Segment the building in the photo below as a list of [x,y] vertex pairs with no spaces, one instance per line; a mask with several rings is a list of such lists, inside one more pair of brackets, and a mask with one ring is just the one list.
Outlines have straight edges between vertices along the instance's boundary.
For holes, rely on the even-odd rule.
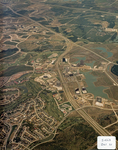
[[96,102],[102,103],[102,98],[101,97],[97,97],[96,100]]
[[85,87],[82,87],[82,93],[85,94],[87,93],[87,91]]
[[64,58],[61,59],[63,60],[61,61],[66,62],[66,59]]
[[103,107],[102,98],[101,97],[97,97],[96,100],[95,106],[96,105],[102,107]]
[[75,91],[76,95],[77,94],[81,93],[79,92],[79,88],[76,88]]
[[50,63],[54,64],[56,60],[57,59],[52,59],[52,62]]
[[73,67],[77,67],[77,64],[72,64]]
[[98,106],[103,107],[103,103],[96,102],[95,105]]
[[117,29],[109,28],[105,28],[105,31],[112,32],[117,32]]
[[62,58],[62,62],[67,62],[67,58]]
[[61,86],[57,86],[53,85],[53,87],[57,89],[58,91],[62,91],[62,87]]
[[69,76],[73,76],[73,73],[72,72],[68,72]]

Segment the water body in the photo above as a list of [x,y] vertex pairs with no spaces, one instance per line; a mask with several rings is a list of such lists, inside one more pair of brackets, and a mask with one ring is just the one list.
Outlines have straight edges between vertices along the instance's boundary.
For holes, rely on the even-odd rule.
[[95,61],[90,62],[92,63],[84,63],[88,66],[91,66],[92,69],[94,66]]
[[90,93],[94,94],[95,97],[98,96],[108,99],[109,99],[107,94],[102,91],[108,88],[106,87],[101,86],[97,87],[95,86],[94,83],[95,82],[97,81],[97,77],[90,74],[92,72],[82,72],[84,75],[86,79],[85,78],[85,82],[86,82],[88,86],[87,89],[88,93]]
[[[118,65],[114,65],[111,69],[111,72],[117,76],[118,76]],[[116,63],[118,64],[118,60]]]
[[[95,49],[101,50],[106,53],[107,53],[108,56],[106,57],[108,58],[113,56],[113,53],[106,50],[105,48],[101,47],[96,47]],[[92,47],[92,49],[93,49],[93,48]]]

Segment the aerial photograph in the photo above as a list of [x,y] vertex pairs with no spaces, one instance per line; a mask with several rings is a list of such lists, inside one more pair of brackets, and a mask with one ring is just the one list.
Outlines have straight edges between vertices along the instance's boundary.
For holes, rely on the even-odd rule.
[[101,136],[116,137],[116,150],[118,150],[118,0],[0,0],[0,150],[98,150],[97,137]]

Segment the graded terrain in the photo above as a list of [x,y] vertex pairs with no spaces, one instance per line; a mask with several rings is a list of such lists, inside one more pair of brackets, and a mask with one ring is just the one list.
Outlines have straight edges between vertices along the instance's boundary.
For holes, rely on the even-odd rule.
[[[117,131],[118,133],[118,46],[118,0],[31,0],[1,0],[0,5],[0,90],[0,146],[1,150],[84,150],[96,148],[97,135],[108,136],[114,135],[118,141]],[[118,144],[116,141],[116,145],[118,149]]]

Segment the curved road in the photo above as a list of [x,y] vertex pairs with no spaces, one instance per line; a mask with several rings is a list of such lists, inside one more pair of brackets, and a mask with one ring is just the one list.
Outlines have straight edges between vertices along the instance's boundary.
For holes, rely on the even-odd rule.
[[[63,84],[63,88],[64,88],[65,95],[67,99],[71,104],[77,112],[79,114],[92,126],[99,135],[106,136],[110,136],[111,134],[101,126],[86,113],[83,109],[79,110],[76,109],[78,109],[78,105],[77,104],[73,98],[70,93],[67,85],[65,84]],[[75,43],[71,41],[59,33],[57,33],[46,27],[37,22],[30,18],[22,15],[16,12],[11,8],[8,5],[7,7],[13,11],[11,12],[15,12],[14,13],[26,18],[29,19],[34,22],[38,24],[43,28],[49,31],[50,31],[58,36],[62,37],[66,42],[67,46],[67,48],[65,52],[61,55],[59,57],[56,63],[56,67],[58,71],[58,73],[60,77],[62,83],[64,83],[64,79],[59,67],[59,64],[61,60],[64,56],[65,55],[71,50],[74,45],[84,49],[96,55],[106,61],[110,63],[113,63],[111,62],[105,58],[86,48],[82,46],[78,45]],[[117,149],[118,147],[118,142],[117,144]]]

